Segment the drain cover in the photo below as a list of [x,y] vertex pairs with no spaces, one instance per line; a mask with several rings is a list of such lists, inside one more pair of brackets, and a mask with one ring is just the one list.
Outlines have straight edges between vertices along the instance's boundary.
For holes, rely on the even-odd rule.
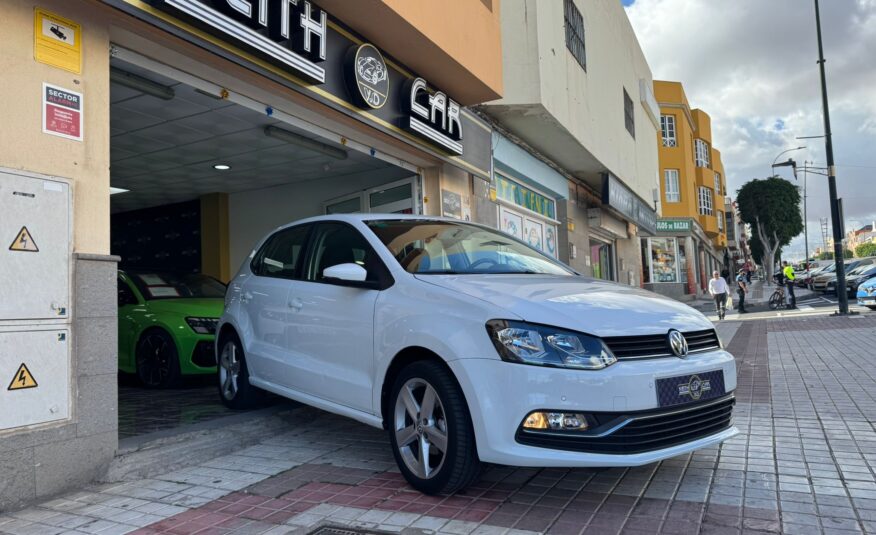
[[344,527],[322,526],[308,534],[311,535],[372,535],[379,534],[379,532]]

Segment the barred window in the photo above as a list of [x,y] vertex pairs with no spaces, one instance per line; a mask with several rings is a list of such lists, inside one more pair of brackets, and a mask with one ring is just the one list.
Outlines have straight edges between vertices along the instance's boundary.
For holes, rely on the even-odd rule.
[[695,163],[697,167],[710,167],[709,146],[705,141],[700,139],[695,139]]
[[662,145],[665,147],[676,147],[677,145],[676,134],[675,115],[661,115],[661,119]]
[[584,23],[582,15],[575,5],[573,0],[565,0],[564,5],[564,18],[566,45],[568,49],[582,68],[586,71],[586,58],[585,35]]
[[667,169],[664,171],[665,185],[665,197],[667,203],[675,203],[680,202],[680,195],[679,172],[677,169]]
[[633,102],[625,88],[623,89],[624,107],[624,111],[625,127],[632,137],[635,138],[634,106]]
[[699,203],[699,215],[711,216],[714,214],[713,209],[713,194],[711,188],[699,187],[699,193],[698,197]]

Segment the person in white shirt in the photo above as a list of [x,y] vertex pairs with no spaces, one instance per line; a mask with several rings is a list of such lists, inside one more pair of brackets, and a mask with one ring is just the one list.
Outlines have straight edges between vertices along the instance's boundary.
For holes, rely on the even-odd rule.
[[728,293],[728,287],[725,279],[721,277],[718,271],[714,271],[712,280],[710,278],[708,289],[709,293],[713,298],[715,302],[716,310],[719,320],[723,320],[725,315],[725,310]]

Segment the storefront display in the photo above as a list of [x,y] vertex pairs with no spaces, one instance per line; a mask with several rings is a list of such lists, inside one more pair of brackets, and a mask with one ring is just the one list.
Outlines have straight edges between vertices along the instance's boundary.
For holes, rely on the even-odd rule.
[[651,265],[651,281],[657,283],[675,283],[679,281],[676,245],[676,240],[673,238],[649,238],[649,246]]
[[497,198],[500,204],[500,229],[518,238],[535,248],[553,257],[557,257],[557,224],[555,218],[556,204],[554,200],[498,174],[496,178]]

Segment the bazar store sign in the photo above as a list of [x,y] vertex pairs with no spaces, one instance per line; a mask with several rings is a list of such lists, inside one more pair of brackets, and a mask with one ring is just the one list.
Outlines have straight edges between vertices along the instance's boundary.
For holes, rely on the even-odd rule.
[[603,173],[603,202],[625,216],[647,234],[654,235],[657,230],[657,220],[655,210],[637,196],[615,176],[610,173]]
[[659,232],[689,232],[691,229],[691,224],[690,220],[682,219],[657,219],[657,226],[656,230]]

